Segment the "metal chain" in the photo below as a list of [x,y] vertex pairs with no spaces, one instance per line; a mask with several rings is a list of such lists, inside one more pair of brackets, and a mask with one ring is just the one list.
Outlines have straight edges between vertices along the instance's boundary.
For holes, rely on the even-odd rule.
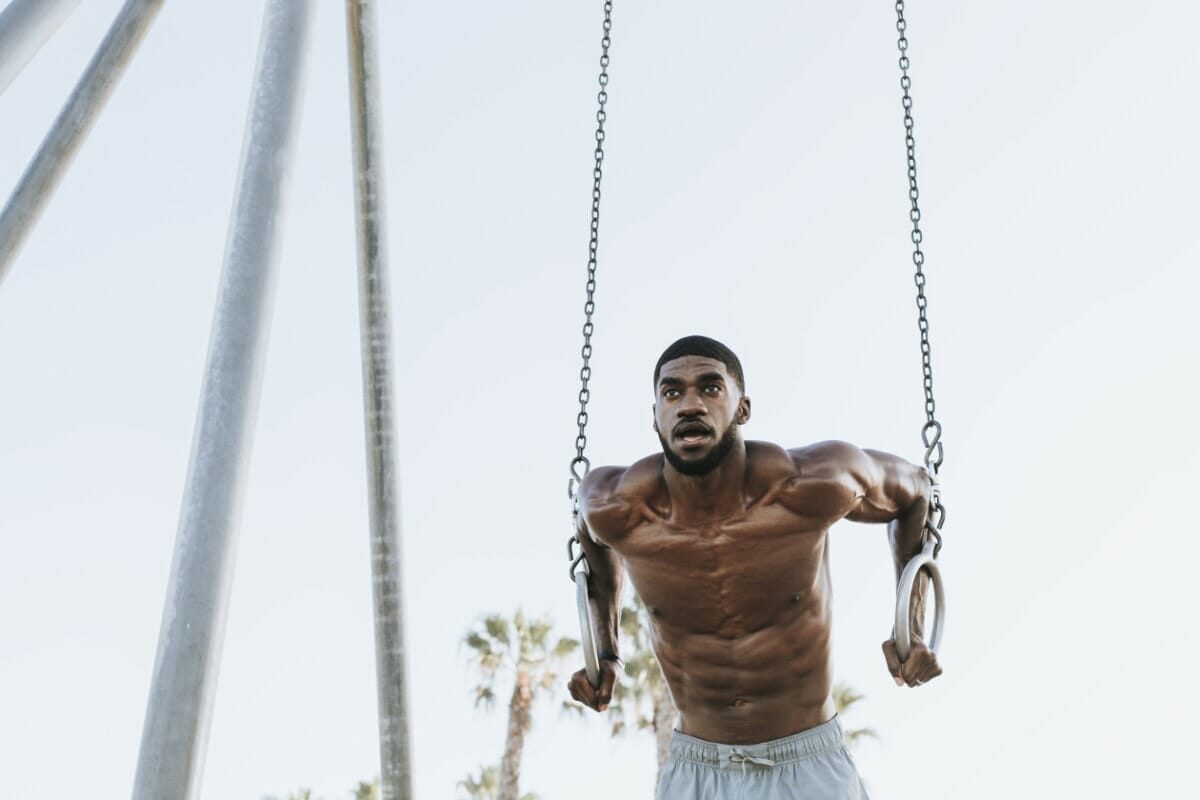
[[587,405],[590,399],[589,383],[591,376],[590,358],[592,354],[591,338],[594,330],[593,315],[595,308],[595,298],[602,173],[604,149],[609,58],[612,0],[606,0],[604,4],[602,51],[600,62],[597,121],[595,138],[592,201],[586,287],[585,320],[583,327],[582,365],[580,372],[579,411],[577,416],[578,434],[576,438],[576,455],[570,464],[569,496],[574,499],[578,486],[590,468],[590,463],[584,454],[587,443],[586,428],[588,421]]
[[907,24],[904,14],[905,0],[895,0],[901,80],[910,201],[911,239],[914,247],[912,259],[916,269],[914,279],[917,289],[918,324],[920,332],[925,403],[927,421],[922,430],[922,438],[926,447],[924,462],[933,484],[930,501],[930,512],[925,527],[935,541],[933,554],[936,559],[942,545],[940,531],[945,520],[946,510],[941,500],[938,473],[943,461],[944,451],[941,439],[942,425],[936,420],[927,307],[928,303],[925,293],[926,277],[924,271],[923,235],[920,225],[921,217],[915,151],[914,124],[912,114],[911,79],[908,73],[910,62],[908,55]]
[[[568,541],[569,576],[574,583],[578,574],[588,575],[589,567],[582,545],[578,540],[579,499],[576,491],[591,467],[585,453],[587,442],[586,429],[589,418],[587,408],[590,397],[589,382],[591,378],[590,360],[592,353],[591,337],[594,331],[593,315],[595,310],[595,298],[602,176],[603,170],[608,74],[611,26],[612,0],[605,0],[601,57],[600,62],[597,120],[595,139],[590,237],[588,253],[585,311],[585,322],[583,328],[582,364],[580,372],[579,411],[577,417],[576,455],[569,465],[568,495],[572,502],[573,523],[571,536]],[[578,554],[574,551],[577,544],[581,545]]]
[[898,46],[900,53],[899,64],[901,71],[902,103],[904,111],[905,140],[907,156],[907,169],[909,182],[910,214],[912,225],[911,239],[914,246],[912,259],[916,269],[914,279],[917,289],[918,322],[922,357],[923,381],[927,422],[922,433],[927,449],[925,461],[933,476],[943,461],[943,449],[940,441],[941,425],[936,421],[928,321],[925,289],[924,254],[921,248],[923,234],[920,225],[921,217],[915,151],[914,124],[912,114],[911,79],[908,73],[910,62],[907,54],[908,42],[906,35],[907,23],[904,14],[905,0],[896,0],[895,5],[897,16]]

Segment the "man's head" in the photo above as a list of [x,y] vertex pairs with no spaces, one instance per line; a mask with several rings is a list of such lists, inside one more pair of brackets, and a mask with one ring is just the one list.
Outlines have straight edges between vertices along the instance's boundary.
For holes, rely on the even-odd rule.
[[654,375],[656,398],[654,409],[655,427],[667,459],[676,470],[688,475],[705,475],[717,467],[740,440],[739,426],[750,418],[750,401],[745,395],[745,381],[740,361],[728,347],[708,337],[687,336],[670,345],[659,358]]

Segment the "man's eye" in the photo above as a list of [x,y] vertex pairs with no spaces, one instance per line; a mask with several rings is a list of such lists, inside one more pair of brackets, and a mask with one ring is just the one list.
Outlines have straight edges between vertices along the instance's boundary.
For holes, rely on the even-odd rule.
[[706,387],[705,386],[705,390],[710,393],[715,393],[719,391],[721,387],[714,385],[710,385]]

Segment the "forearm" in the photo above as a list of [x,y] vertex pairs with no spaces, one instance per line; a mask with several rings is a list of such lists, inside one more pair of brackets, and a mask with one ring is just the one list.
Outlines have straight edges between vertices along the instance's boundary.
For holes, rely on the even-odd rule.
[[587,552],[590,572],[588,579],[589,598],[593,624],[593,633],[599,658],[619,658],[619,639],[620,603],[624,570],[620,558],[610,549],[593,545],[584,548]]
[[[888,524],[889,541],[891,546],[897,582],[909,561],[921,552],[923,546],[925,525],[929,509],[928,495],[924,494],[914,502],[897,518]],[[918,576],[914,586],[913,601],[910,607],[910,629],[914,638],[923,639],[923,632],[926,598],[929,581],[923,572]]]

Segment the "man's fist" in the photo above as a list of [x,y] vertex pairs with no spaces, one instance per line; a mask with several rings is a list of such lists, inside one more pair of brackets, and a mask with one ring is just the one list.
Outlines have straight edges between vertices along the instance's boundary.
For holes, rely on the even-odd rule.
[[613,691],[618,677],[618,667],[612,660],[604,659],[599,662],[599,688],[593,688],[587,678],[586,670],[582,669],[573,674],[568,684],[569,691],[573,699],[597,711],[606,711],[611,700]]
[[938,663],[936,655],[919,640],[913,638],[908,660],[900,662],[894,639],[888,639],[882,646],[888,669],[898,686],[907,684],[910,688],[919,686],[942,674],[942,669]]

